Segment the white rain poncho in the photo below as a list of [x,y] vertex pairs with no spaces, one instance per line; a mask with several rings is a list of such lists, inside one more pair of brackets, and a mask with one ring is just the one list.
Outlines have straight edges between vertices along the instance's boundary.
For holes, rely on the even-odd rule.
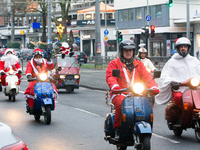
[[154,71],[156,69],[150,59],[146,58],[142,59],[139,59],[142,61],[149,72]]
[[[157,104],[164,104],[168,102],[172,97],[171,90],[171,84],[169,84],[173,81],[178,82],[182,82],[187,80],[193,77],[200,79],[200,61],[194,57],[193,57],[190,55],[189,54],[184,58],[177,53],[172,56],[172,57],[165,65],[162,70],[161,75],[158,86],[160,91],[160,93],[154,97]],[[183,92],[186,89],[188,89],[188,87],[181,86],[177,91]]]

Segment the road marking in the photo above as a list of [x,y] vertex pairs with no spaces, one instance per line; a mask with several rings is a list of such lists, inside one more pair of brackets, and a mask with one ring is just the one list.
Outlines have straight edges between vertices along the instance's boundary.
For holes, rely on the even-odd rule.
[[76,109],[83,112],[94,115],[95,116],[101,116],[99,115],[88,111],[78,108],[74,108]]
[[171,142],[176,144],[181,143],[175,140],[172,140],[168,138],[164,137],[154,133],[152,133],[153,135],[160,138]]
[[22,91],[20,91],[18,92],[24,94],[24,92]]

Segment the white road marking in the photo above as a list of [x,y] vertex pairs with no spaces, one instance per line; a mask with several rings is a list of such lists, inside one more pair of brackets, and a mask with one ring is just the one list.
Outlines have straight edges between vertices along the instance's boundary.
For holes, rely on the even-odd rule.
[[175,140],[172,140],[163,136],[158,135],[158,134],[153,133],[151,134],[157,137],[171,142],[172,143],[176,144],[181,143]]
[[99,115],[88,111],[78,108],[74,108],[76,109],[83,112],[94,115],[95,116],[101,116]]
[[20,91],[18,92],[24,94],[24,91]]

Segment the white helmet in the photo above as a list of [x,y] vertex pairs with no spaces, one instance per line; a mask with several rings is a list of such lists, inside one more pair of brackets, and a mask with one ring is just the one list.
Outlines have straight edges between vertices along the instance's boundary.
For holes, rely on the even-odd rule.
[[[176,49],[179,54],[180,55],[184,57],[187,56],[188,53],[190,53],[191,43],[189,39],[185,37],[182,37],[178,39],[175,44]],[[181,52],[180,54],[179,46],[182,45],[187,45],[188,46],[188,50],[186,54],[186,52]]]
[[142,52],[143,53],[148,51],[144,48],[140,48],[138,51],[138,52]]

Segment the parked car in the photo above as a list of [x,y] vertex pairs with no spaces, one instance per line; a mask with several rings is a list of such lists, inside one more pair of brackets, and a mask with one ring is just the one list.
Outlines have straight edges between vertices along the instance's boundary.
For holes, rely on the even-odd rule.
[[[30,57],[28,55],[31,55],[31,50],[32,51],[34,51],[34,49],[21,49],[21,56],[20,54],[21,59],[26,60],[27,60],[27,56]],[[31,58],[32,58],[32,57],[31,56]],[[29,58],[28,57],[28,59],[29,59]],[[29,54],[29,53],[30,53],[30,54]]]
[[87,63],[87,56],[85,52],[75,51],[74,54],[77,58],[79,64],[81,62]]
[[1,48],[0,51],[0,57],[4,55],[5,49],[6,48]]
[[28,61],[32,59],[33,57],[33,50],[31,50],[27,53],[26,58],[25,60]]
[[0,123],[0,149],[3,150],[13,150],[11,149],[15,150],[13,149],[20,150],[28,150],[28,148],[26,144],[12,133],[12,129],[7,125],[1,122]]
[[10,48],[13,49],[15,52],[15,54],[19,59],[21,54],[20,53],[20,49],[16,48]]

